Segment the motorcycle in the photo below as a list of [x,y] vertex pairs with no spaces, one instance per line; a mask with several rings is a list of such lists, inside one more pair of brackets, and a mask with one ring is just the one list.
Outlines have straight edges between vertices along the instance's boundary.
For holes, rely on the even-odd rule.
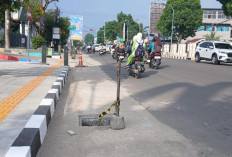
[[87,53],[92,53],[92,48],[87,48]]
[[147,63],[149,63],[147,61],[149,58],[149,53],[150,52],[146,51],[144,57],[144,62]]
[[113,59],[117,59],[117,53],[115,49],[113,47],[111,50],[111,55]]
[[104,49],[100,49],[99,51],[99,55],[102,55],[106,54],[106,50]]
[[136,77],[138,79],[140,77],[141,73],[143,73],[145,70],[145,68],[143,64],[142,65],[142,61],[143,57],[141,56],[140,57],[136,57],[134,59],[133,57],[132,64],[128,69],[129,75]]
[[155,69],[153,68],[157,69],[158,69],[158,68],[161,63],[161,52],[156,52],[156,53],[152,55],[152,58],[149,64],[149,67]]

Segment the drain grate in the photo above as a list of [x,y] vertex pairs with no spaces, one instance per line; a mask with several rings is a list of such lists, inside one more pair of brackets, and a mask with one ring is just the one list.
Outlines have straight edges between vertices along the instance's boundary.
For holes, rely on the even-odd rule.
[[110,114],[104,117],[103,118],[100,122],[98,119],[98,116],[100,115],[94,114],[90,115],[79,115],[79,126],[109,126],[110,124],[111,116]]

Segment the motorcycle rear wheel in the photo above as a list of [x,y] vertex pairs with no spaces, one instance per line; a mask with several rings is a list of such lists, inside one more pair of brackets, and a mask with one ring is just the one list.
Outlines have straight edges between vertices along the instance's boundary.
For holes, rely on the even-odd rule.
[[140,72],[138,71],[139,72],[135,74],[135,76],[138,80],[140,77]]

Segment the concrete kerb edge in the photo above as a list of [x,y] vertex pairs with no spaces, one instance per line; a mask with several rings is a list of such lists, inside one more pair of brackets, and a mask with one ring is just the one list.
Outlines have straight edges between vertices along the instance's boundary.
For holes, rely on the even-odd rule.
[[[24,127],[7,152],[5,156],[6,157],[16,157],[14,156],[23,157],[36,157],[37,154],[45,138],[50,120],[53,116],[55,109],[56,98],[59,99],[59,94],[64,86],[65,80],[67,80],[67,78],[69,70],[69,66],[64,66],[64,67],[61,73],[65,75],[58,75],[64,77],[58,77],[54,84],[52,85],[56,85],[60,87],[60,91],[56,88],[51,88],[51,90],[49,90],[47,94],[51,93],[56,95],[55,99],[53,98],[47,98],[45,97],[41,102],[37,109],[33,114]],[[56,81],[61,79],[61,83],[60,81]]]

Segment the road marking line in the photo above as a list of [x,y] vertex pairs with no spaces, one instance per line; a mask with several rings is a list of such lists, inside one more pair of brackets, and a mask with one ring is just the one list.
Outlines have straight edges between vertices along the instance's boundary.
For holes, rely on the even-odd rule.
[[14,108],[24,100],[31,92],[41,84],[43,80],[44,80],[56,69],[63,64],[63,60],[62,59],[59,63],[51,67],[41,74],[22,87],[12,94],[0,102],[0,122],[8,116]]

